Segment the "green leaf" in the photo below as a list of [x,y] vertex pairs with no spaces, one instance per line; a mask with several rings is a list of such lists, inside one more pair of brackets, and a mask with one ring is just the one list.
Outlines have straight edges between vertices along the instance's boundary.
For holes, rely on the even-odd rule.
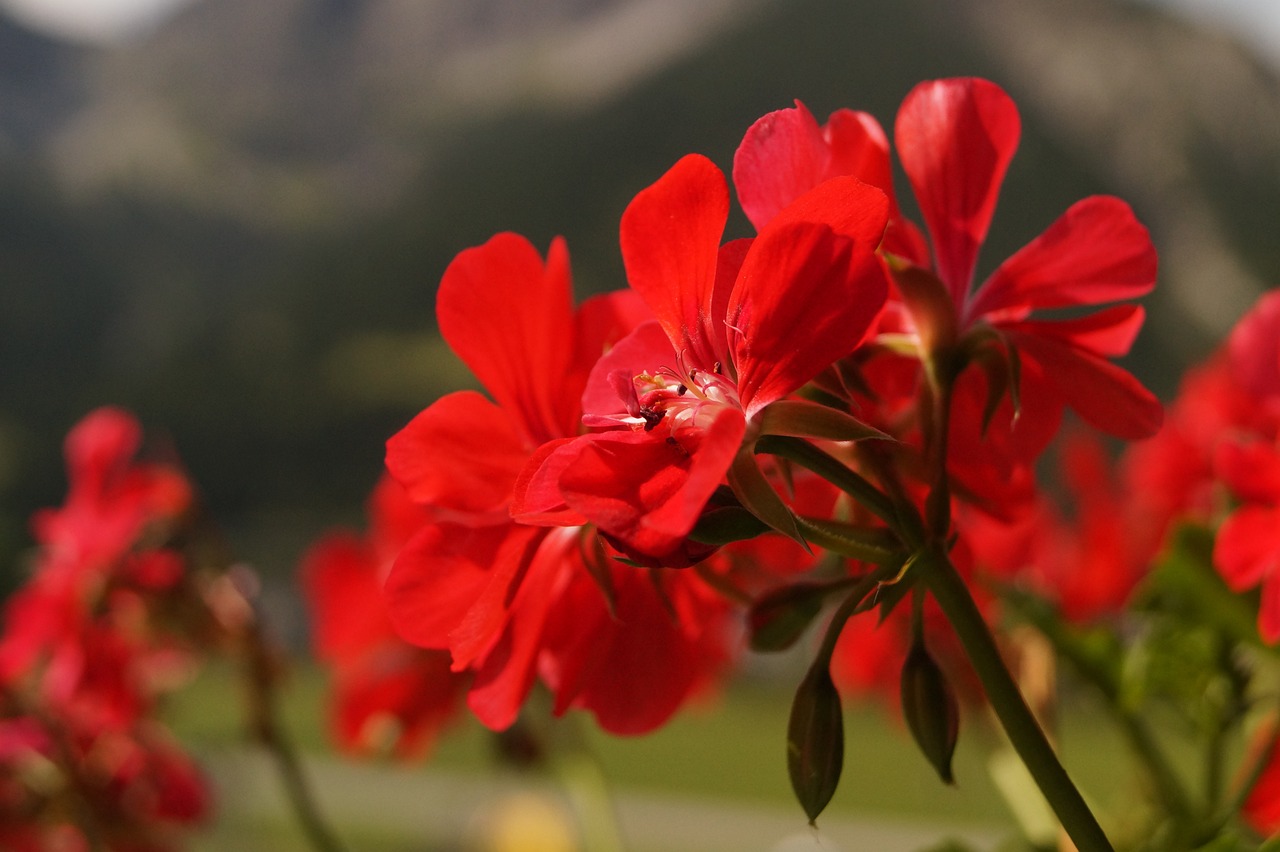
[[809,545],[801,533],[794,514],[774,489],[750,452],[739,452],[735,458],[728,472],[728,482],[742,505],[758,518],[772,528],[796,541],[809,550]]
[[838,785],[844,758],[844,735],[841,703],[825,662],[812,667],[798,688],[791,710],[787,741],[788,771],[794,791],[812,826],[830,801]]

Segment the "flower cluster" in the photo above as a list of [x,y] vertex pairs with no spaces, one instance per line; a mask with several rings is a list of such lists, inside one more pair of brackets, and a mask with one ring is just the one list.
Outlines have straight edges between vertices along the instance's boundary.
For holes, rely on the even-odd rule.
[[[799,803],[814,821],[835,793],[844,761],[843,701],[865,690],[892,697],[922,754],[947,784],[962,719],[996,719],[1077,849],[1113,848],[1030,707],[1051,718],[1057,659],[1096,694],[1136,761],[1148,807],[1114,817],[1115,835],[1137,838],[1136,849],[1249,849],[1240,838],[1280,832],[1280,726],[1255,723],[1280,641],[1280,292],[1262,298],[1207,364],[1190,374],[1169,412],[1120,364],[1144,320],[1138,300],[1155,286],[1156,256],[1147,232],[1125,202],[1104,195],[1082,199],[978,283],[978,259],[1021,128],[1013,100],[990,81],[965,78],[922,82],[903,100],[890,137],[872,115],[842,108],[821,124],[802,103],[763,116],[745,132],[728,179],[708,157],[689,154],[637,194],[621,214],[620,249],[629,287],[575,302],[567,245],[556,238],[544,254],[521,235],[501,233],[450,262],[436,293],[439,332],[481,385],[438,398],[386,442],[386,469],[368,501],[368,531],[327,534],[301,560],[316,658],[331,671],[333,736],[349,752],[421,756],[464,705],[491,730],[512,728],[542,694],[554,715],[582,709],[610,734],[645,734],[715,687],[745,647],[768,653],[814,638],[786,732],[786,763]],[[66,441],[71,488],[65,505],[35,517],[35,575],[8,603],[0,643],[0,844],[13,849],[165,850],[209,808],[201,776],[155,718],[159,702],[206,648],[230,640],[246,647],[256,734],[276,753],[302,823],[317,848],[336,848],[305,794],[300,769],[271,713],[272,658],[247,600],[225,576],[209,582],[191,570],[191,486],[173,466],[135,461],[140,429],[129,415],[107,408],[87,416]],[[1166,753],[1146,710],[1158,702],[1198,740],[1207,767],[1194,788]],[[922,218],[912,223],[894,188],[895,156]],[[734,195],[755,235],[727,239]],[[1114,464],[1100,433],[1136,442]],[[1051,445],[1060,488],[1037,484]],[[1040,848],[1060,841],[1055,831],[1030,839]]]
[[[1122,438],[1147,438],[1162,422],[1158,400],[1111,359],[1126,353],[1144,318],[1135,300],[1154,286],[1156,262],[1151,240],[1126,203],[1107,196],[1083,199],[975,287],[974,270],[1019,133],[1018,109],[998,86],[976,78],[924,82],[908,95],[897,116],[894,146],[924,217],[923,229],[905,217],[891,182],[893,148],[874,117],[842,109],[821,126],[802,104],[769,114],[749,128],[733,159],[732,184],[755,236],[725,240],[732,196],[724,174],[703,155],[687,155],[631,201],[621,217],[620,244],[629,288],[572,304],[568,253],[557,239],[544,259],[522,236],[502,234],[457,256],[440,282],[437,305],[440,333],[489,393],[459,391],[433,403],[387,443],[387,468],[421,514],[386,574],[384,590],[390,621],[405,641],[448,656],[475,715],[495,730],[512,725],[536,682],[550,691],[556,712],[585,708],[611,733],[639,733],[659,726],[726,668],[745,629],[760,650],[791,645],[832,595],[844,597],[797,701],[791,737],[793,783],[811,817],[821,810],[839,772],[815,756],[834,752],[832,668],[845,684],[896,682],[898,665],[911,727],[947,778],[955,713],[924,709],[930,695],[949,703],[952,688],[929,648],[960,660],[974,650],[946,626],[957,617],[941,575],[1023,583],[1026,563],[1011,551],[1048,517],[1032,472],[1069,406],[1091,425]],[[340,615],[320,603],[321,654],[336,658]],[[879,604],[882,622],[852,616]],[[989,594],[978,596],[989,618],[996,612]],[[958,633],[986,630],[979,620]]]
[[159,698],[187,679],[200,645],[216,627],[206,611],[194,613],[184,557],[173,542],[193,498],[187,480],[173,466],[133,461],[141,436],[135,419],[116,409],[101,409],[88,415],[68,436],[65,450],[71,485],[65,504],[35,516],[34,576],[8,601],[0,644],[0,845],[15,850],[109,849],[142,852],[172,848],[184,829],[202,820],[209,810],[209,794],[201,774],[154,715]]

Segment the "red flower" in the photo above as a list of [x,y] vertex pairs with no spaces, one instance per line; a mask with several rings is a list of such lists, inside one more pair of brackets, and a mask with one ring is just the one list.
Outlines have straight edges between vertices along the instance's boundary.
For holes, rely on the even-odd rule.
[[1241,809],[1241,814],[1244,819],[1255,831],[1268,838],[1280,833],[1280,743],[1273,741],[1267,745],[1266,763],[1248,795]]
[[[1067,319],[1041,319],[1042,312],[1129,300],[1147,293],[1154,284],[1156,256],[1146,231],[1120,199],[1098,196],[1076,203],[1044,233],[998,267],[985,283],[972,287],[978,250],[986,237],[1000,184],[1018,143],[1021,122],[1015,105],[1000,88],[982,79],[962,78],[921,83],[904,100],[894,129],[899,156],[919,202],[932,241],[933,272],[924,272],[928,260],[913,232],[896,214],[885,248],[908,264],[894,276],[925,352],[953,350],[960,345],[979,349],[988,335],[1019,354],[1022,409],[1020,428],[1036,435],[1022,447],[1038,454],[1051,434],[1064,401],[1094,425],[1126,439],[1152,435],[1162,419],[1158,401],[1130,375],[1108,360],[1126,353],[1142,321],[1141,307],[1121,304]],[[749,132],[735,160],[735,177],[743,203],[759,226],[783,200],[807,190],[816,178],[853,173],[890,192],[888,153],[881,131],[868,116],[841,111],[820,131],[803,106],[766,116]]]
[[[935,271],[951,298],[961,333],[986,326],[999,332],[1019,354],[1025,369],[1023,399],[1044,391],[1067,402],[1094,426],[1127,439],[1153,435],[1162,419],[1158,401],[1130,375],[1107,361],[1127,352],[1144,316],[1140,307],[1127,304],[1064,320],[1035,319],[1035,312],[1129,300],[1145,294],[1155,285],[1156,255],[1147,233],[1122,200],[1098,195],[1076,203],[1046,231],[998,267],[985,283],[972,290],[977,254],[989,227],[999,187],[1018,143],[1020,120],[1015,104],[997,85],[979,79],[948,79],[920,84],[907,96],[899,112],[894,133],[900,158],[914,190],[932,239]],[[938,320],[912,306],[917,323],[925,329]]]
[[1040,498],[1019,517],[1011,521],[998,520],[979,512],[961,512],[956,523],[982,570],[1006,581],[1021,582],[1057,605],[1062,617],[1074,622],[1087,622],[1121,613],[1160,548],[1166,528],[1165,518],[1141,492],[1136,494],[1130,482],[1118,476],[1095,434],[1072,430],[1061,445],[1058,466],[1075,512],[1066,519],[1044,498]]
[[141,442],[141,429],[135,418],[118,408],[101,408],[84,417],[69,433],[64,446],[70,484],[67,498],[62,507],[37,513],[32,522],[38,543],[44,548],[42,557],[45,571],[62,572],[105,571],[127,551],[149,523],[177,516],[191,504],[191,489],[185,478],[171,468],[133,460]]
[[654,312],[656,323],[642,326],[601,359],[593,371],[584,400],[586,425],[613,430],[586,434],[549,454],[530,477],[517,510],[545,509],[557,503],[600,527],[633,558],[660,564],[686,564],[685,541],[706,504],[745,447],[753,445],[764,410],[855,349],[867,333],[884,303],[887,285],[874,253],[884,232],[888,205],[882,192],[846,177],[827,182],[775,214],[757,238],[720,245],[729,210],[728,190],[721,172],[705,157],[690,154],[633,200],[622,218],[621,245],[629,282]]
[[[441,334],[493,395],[494,402],[471,390],[448,395],[423,412],[388,442],[387,467],[432,517],[399,554],[385,585],[391,617],[401,635],[418,646],[450,650],[453,670],[474,672],[467,703],[486,726],[503,729],[512,722],[539,675],[555,695],[557,709],[588,708],[608,731],[633,734],[657,726],[724,661],[729,625],[728,605],[697,590],[698,577],[665,573],[642,574],[613,560],[579,517],[561,505],[542,506],[532,521],[566,526],[535,526],[513,520],[507,510],[527,462],[544,458],[581,429],[581,398],[588,371],[603,351],[634,326],[639,307],[628,293],[600,297],[572,310],[567,252],[561,240],[554,241],[545,264],[525,239],[506,233],[459,255],[447,269],[437,296]],[[618,700],[617,684],[627,683],[629,700]]]
[[1263,639],[1272,644],[1280,640],[1280,451],[1276,450],[1280,431],[1280,343],[1280,291],[1265,295],[1232,331],[1227,347],[1231,380],[1239,390],[1242,404],[1237,410],[1241,417],[1213,449],[1212,456],[1215,472],[1241,502],[1219,527],[1213,554],[1214,565],[1232,589],[1240,592],[1260,585],[1261,597],[1258,625]]
[[376,487],[370,501],[371,531],[364,539],[345,533],[332,533],[313,545],[304,557],[301,573],[312,617],[312,637],[316,654],[333,672],[332,725],[339,745],[356,752],[384,745],[383,736],[394,736],[391,744],[400,756],[418,756],[429,750],[440,730],[455,716],[470,678],[451,670],[448,652],[422,649],[408,644],[397,635],[386,609],[381,587],[397,551],[430,516],[409,501],[400,484],[385,476]]
[[[12,780],[0,783],[0,840],[17,848],[88,848],[78,828],[63,823],[70,813],[89,818],[104,850],[158,850],[171,848],[176,828],[202,819],[208,810],[208,790],[195,767],[150,716],[159,693],[171,684],[175,661],[186,667],[187,648],[205,622],[160,625],[159,607],[194,591],[184,583],[185,563],[179,552],[162,547],[176,518],[190,503],[190,486],[176,470],[133,460],[142,433],[132,416],[114,409],[99,409],[72,429],[65,446],[71,484],[64,506],[39,513],[33,521],[39,545],[34,578],[8,601],[0,644],[0,774]],[[190,616],[201,603],[187,599],[174,608]]]
[[[126,641],[121,632],[100,618],[105,598],[114,585],[148,586],[157,590],[173,586],[182,575],[181,559],[169,551],[134,547],[149,529],[170,523],[190,505],[191,489],[185,478],[173,468],[135,461],[134,456],[141,442],[141,429],[134,417],[118,409],[102,408],[88,414],[67,435],[65,450],[70,485],[64,505],[36,513],[32,524],[40,547],[35,577],[6,603],[4,632],[0,639],[0,682],[21,677],[40,664],[47,668],[44,678],[57,695],[71,694],[79,677],[95,673],[84,658],[90,654],[107,655],[116,642]],[[97,675],[125,676],[122,663],[96,668]],[[93,634],[107,637],[102,641],[88,641]],[[123,656],[137,663],[139,655],[130,653]],[[127,696],[121,698],[121,706],[133,703]]]

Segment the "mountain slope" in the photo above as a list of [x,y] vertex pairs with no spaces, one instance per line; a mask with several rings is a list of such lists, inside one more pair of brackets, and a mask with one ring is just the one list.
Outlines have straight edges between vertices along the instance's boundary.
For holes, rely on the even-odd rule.
[[1164,259],[1161,285],[1132,366],[1164,394],[1260,284],[1280,282],[1277,82],[1236,46],[1141,8],[1099,0],[863,0],[707,0],[604,0],[425,2],[402,0],[223,0],[193,5],[152,39],[123,52],[72,50],[0,29],[0,238],[0,263],[11,308],[0,313],[0,342],[7,365],[0,389],[0,550],[18,546],[22,515],[58,494],[58,437],[89,405],[118,401],[169,433],[219,517],[239,519],[250,558],[260,536],[296,544],[326,517],[354,515],[380,464],[382,440],[437,393],[466,380],[431,332],[434,285],[451,256],[501,229],[519,230],[544,247],[555,233],[568,237],[580,293],[623,285],[615,229],[626,200],[688,150],[702,151],[726,167],[743,130],[757,117],[801,97],[820,117],[844,105],[872,111],[888,129],[901,97],[920,79],[957,74],[985,75],[1007,86],[1024,110],[1024,133],[980,267],[988,270],[1083,195],[1106,191],[1126,196],[1151,227]]

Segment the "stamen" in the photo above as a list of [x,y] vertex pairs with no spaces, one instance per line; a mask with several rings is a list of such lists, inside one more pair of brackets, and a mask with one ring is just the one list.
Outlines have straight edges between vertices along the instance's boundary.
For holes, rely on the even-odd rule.
[[647,432],[651,431],[661,422],[666,412],[647,407],[642,407],[639,411],[639,416],[645,421],[644,430]]

